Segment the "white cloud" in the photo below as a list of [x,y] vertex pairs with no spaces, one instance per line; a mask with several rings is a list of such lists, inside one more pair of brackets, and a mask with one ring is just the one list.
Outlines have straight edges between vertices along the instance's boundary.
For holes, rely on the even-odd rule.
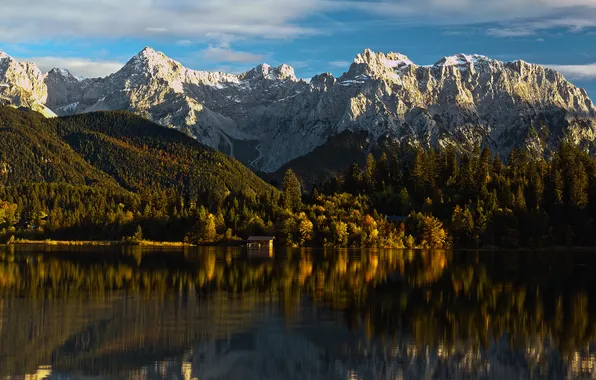
[[328,65],[333,68],[335,68],[348,69],[351,64],[351,62],[347,61],[330,61],[332,62],[328,62]]
[[316,61],[310,60],[298,60],[294,61],[290,61],[286,63],[295,69],[303,69],[308,68]]
[[535,35],[537,31],[535,29],[526,27],[505,27],[503,28],[491,28],[486,30],[485,33],[488,35],[496,37],[519,37]]
[[596,10],[596,0],[502,0],[498,1],[486,0],[405,0],[400,1],[388,0],[383,0],[375,2],[357,2],[359,9],[371,11],[393,17],[407,17],[414,20],[435,20],[442,23],[451,24],[470,24],[488,22],[521,21],[536,18],[554,17],[556,19],[564,19],[572,15],[579,16],[583,19],[589,19],[589,15],[585,14],[585,9]]
[[199,56],[205,60],[212,62],[241,63],[250,63],[261,62],[265,57],[265,55],[256,54],[248,52],[238,51],[234,50],[227,46],[209,46],[209,47],[199,52]]
[[538,31],[555,27],[566,28],[571,31],[575,31],[590,27],[596,27],[596,0],[437,0],[382,0],[374,2],[359,2],[354,5],[364,12],[374,12],[380,17],[388,17],[409,24],[429,24],[449,26],[458,25],[478,25],[491,23],[501,26],[485,31],[490,35],[497,37],[510,37],[531,35]]
[[543,65],[557,71],[561,72],[567,79],[596,79],[596,63],[591,64],[579,65]]
[[57,57],[46,56],[44,57],[32,57],[24,59],[19,59],[19,61],[29,61],[34,63],[39,67],[42,72],[46,72],[54,68],[63,68],[67,69],[75,76],[80,76],[88,78],[103,77],[118,71],[123,65],[123,63],[105,60],[93,60],[85,58]]
[[312,24],[312,20],[322,20],[336,12],[351,13],[366,19],[370,17],[401,25],[419,25],[466,26],[490,23],[500,26],[489,29],[488,33],[495,37],[532,35],[536,31],[556,27],[566,28],[572,31],[596,26],[596,0],[335,0],[100,0],[2,0],[0,16],[0,42],[37,42],[42,39],[113,38],[136,38],[151,37],[170,38],[175,41],[193,41],[198,42],[213,41],[229,43],[238,39],[249,38],[283,39],[323,33],[342,24],[330,22]]
[[236,37],[285,38],[316,33],[314,29],[301,25],[300,21],[327,8],[333,0],[132,0],[2,0],[0,16],[0,40],[7,42],[29,42],[41,39],[98,37],[104,38],[140,37],[158,34],[162,36],[191,40],[204,39],[209,34],[231,35]]
[[145,29],[145,31],[153,33],[164,33],[168,31],[168,29],[167,28],[157,27],[149,27]]
[[191,46],[193,43],[193,41],[187,39],[184,39],[176,41],[176,45],[183,46]]
[[442,32],[443,35],[448,36],[469,36],[473,35],[477,33],[477,31],[468,29],[460,30],[451,29],[447,29]]

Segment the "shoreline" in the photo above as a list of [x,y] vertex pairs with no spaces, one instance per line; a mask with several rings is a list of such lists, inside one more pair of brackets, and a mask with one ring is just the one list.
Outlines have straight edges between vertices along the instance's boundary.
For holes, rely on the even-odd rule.
[[136,242],[120,241],[108,241],[110,240],[102,241],[87,240],[73,241],[68,241],[45,239],[47,240],[16,240],[6,245],[35,245],[58,246],[130,246],[153,247],[193,247],[193,244],[181,242],[163,242],[144,240]]
[[[54,240],[50,239],[40,240],[19,239],[2,245],[34,245],[57,246],[70,246],[125,247],[127,246],[176,248],[193,247],[198,247],[203,246],[182,242],[165,242],[146,240],[132,242],[128,241],[114,240],[75,240],[71,241],[65,240]],[[335,247],[331,249],[363,250],[361,249],[372,250],[412,250],[416,251],[437,250],[468,252],[476,252],[480,253],[500,251],[503,252],[542,252],[579,251],[583,252],[596,251],[596,247],[588,247],[576,246],[572,247],[556,246],[550,247],[528,248],[525,247],[515,248],[500,248],[496,247],[482,248],[382,248]],[[206,245],[204,246],[219,247],[238,247],[238,244],[231,244],[225,245],[217,244]],[[326,249],[325,247],[282,247],[278,246],[275,248],[293,248]]]

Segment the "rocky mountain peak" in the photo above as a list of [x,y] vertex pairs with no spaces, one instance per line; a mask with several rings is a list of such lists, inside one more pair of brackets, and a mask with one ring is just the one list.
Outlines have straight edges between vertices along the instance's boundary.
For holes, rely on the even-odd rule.
[[406,65],[412,65],[414,64],[407,56],[400,53],[390,52],[386,54],[381,52],[374,52],[370,49],[365,49],[362,53],[357,55],[354,60],[354,63],[359,64],[366,64],[376,66],[376,65],[383,66],[390,68],[394,68],[399,67]]
[[286,64],[283,64],[277,67],[273,67],[265,63],[259,65],[256,67],[241,75],[240,74],[241,79],[258,79],[279,80],[284,81],[288,80],[293,81],[297,81],[294,70],[292,67]]
[[183,70],[185,68],[178,62],[173,60],[161,52],[156,51],[150,47],[146,47],[135,56],[125,65],[126,71],[132,70],[136,72],[144,72],[142,73],[158,76],[171,76],[172,73]]
[[332,86],[336,83],[336,78],[330,73],[324,73],[315,76],[311,79],[310,84],[311,87],[316,89],[320,91],[326,91]]
[[276,72],[279,79],[284,80],[289,80],[296,81],[297,79],[295,75],[295,73],[294,68],[286,64],[283,64],[276,68]]
[[167,60],[168,58],[164,53],[156,51],[152,47],[146,46],[136,55],[136,58],[143,60],[153,61],[162,60]]
[[44,103],[47,98],[47,89],[44,83],[44,76],[38,68],[32,62],[24,62],[20,63],[10,56],[1,52],[0,59],[0,83],[6,84],[0,88],[0,94],[13,99],[19,97],[15,104],[26,105],[32,102],[39,103]]
[[265,78],[271,74],[272,68],[269,64],[263,63],[264,64],[259,64],[254,70],[255,73]]
[[77,79],[69,70],[62,68],[54,68],[47,73],[48,77],[60,77],[68,81],[78,81],[78,77]]
[[6,74],[10,70],[14,71],[15,70],[26,70],[28,67],[33,66],[30,62],[19,62],[11,56],[5,53],[0,52],[0,73],[4,72]]
[[446,66],[461,66],[466,65],[492,62],[493,60],[485,56],[476,54],[472,55],[462,54],[457,54],[452,56],[448,56],[441,59],[434,64],[435,67]]
[[347,74],[343,78],[344,80],[359,79],[366,77],[380,78],[385,77],[388,75],[393,76],[398,72],[410,66],[416,66],[407,56],[400,53],[390,52],[386,54],[381,52],[374,52],[370,49],[365,49],[364,51],[356,56]]

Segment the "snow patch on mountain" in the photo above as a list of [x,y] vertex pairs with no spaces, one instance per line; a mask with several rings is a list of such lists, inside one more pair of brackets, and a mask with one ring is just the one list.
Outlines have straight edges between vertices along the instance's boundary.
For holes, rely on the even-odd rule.
[[434,66],[459,66],[469,64],[476,64],[482,62],[487,62],[491,60],[488,57],[480,55],[474,54],[476,55],[457,54],[452,56],[445,57],[438,61]]

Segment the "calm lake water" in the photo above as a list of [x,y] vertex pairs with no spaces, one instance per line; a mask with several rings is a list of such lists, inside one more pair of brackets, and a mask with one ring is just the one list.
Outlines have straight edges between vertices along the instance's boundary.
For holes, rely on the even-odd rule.
[[59,248],[0,246],[0,379],[423,379],[523,379],[596,378],[596,252],[475,252],[378,250],[316,250],[300,249],[277,251],[273,258],[233,248],[206,248],[154,250],[135,248]]

